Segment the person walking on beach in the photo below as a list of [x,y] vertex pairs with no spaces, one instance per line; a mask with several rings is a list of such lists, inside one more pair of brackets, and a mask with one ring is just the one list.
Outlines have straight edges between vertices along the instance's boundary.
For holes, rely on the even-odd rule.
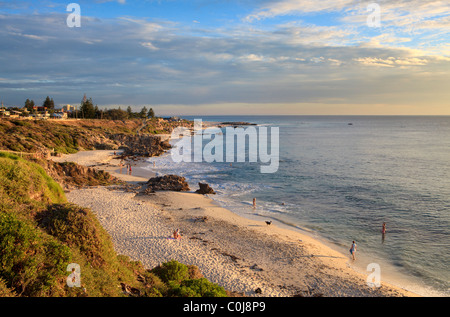
[[356,259],[355,255],[357,246],[356,245],[355,241],[353,241],[351,246],[350,250],[349,250],[352,256],[352,259],[355,260],[356,260]]

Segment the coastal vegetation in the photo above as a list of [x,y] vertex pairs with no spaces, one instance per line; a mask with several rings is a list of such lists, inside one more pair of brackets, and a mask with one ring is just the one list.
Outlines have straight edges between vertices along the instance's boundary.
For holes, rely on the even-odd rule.
[[[140,136],[136,131],[145,129],[151,133],[158,131],[170,132],[176,124],[152,118],[146,126],[139,120],[115,121],[109,120],[70,120],[63,123],[52,121],[34,121],[14,119],[0,119],[0,207],[0,297],[22,296],[27,297],[76,297],[80,296],[99,297],[134,296],[156,297],[165,296],[226,296],[227,292],[221,287],[210,282],[202,276],[197,267],[171,261],[151,270],[145,269],[140,262],[132,261],[127,257],[116,253],[109,235],[100,224],[91,210],[67,202],[63,188],[74,186],[102,186],[121,183],[108,173],[72,163],[59,163],[48,160],[48,155],[60,153],[74,153],[80,150],[103,148],[117,148]],[[69,287],[67,280],[70,273],[69,265],[74,263],[80,266],[81,275],[81,287]]]
[[0,139],[0,150],[6,150],[18,152],[33,153],[39,153],[41,157],[46,153],[50,153],[55,154],[59,153],[66,154],[75,153],[81,150],[106,149],[116,149],[123,145],[115,139],[121,136],[126,136],[133,137],[139,134],[144,135],[149,135],[171,133],[174,127],[181,125],[189,127],[191,123],[187,121],[179,122],[173,122],[161,119],[153,118],[144,121],[140,119],[124,120],[37,120],[11,119],[4,119],[0,120],[0,135],[5,136]]
[[[109,235],[102,227],[91,210],[67,202],[64,192],[61,186],[47,174],[42,166],[10,153],[0,152],[0,296],[105,296],[227,296],[225,290],[205,279],[195,266],[188,266],[172,260],[152,270],[145,269],[140,262],[131,261],[128,257],[116,254]],[[81,287],[69,287],[66,282],[69,273],[67,269],[70,263],[80,264],[81,276]]]

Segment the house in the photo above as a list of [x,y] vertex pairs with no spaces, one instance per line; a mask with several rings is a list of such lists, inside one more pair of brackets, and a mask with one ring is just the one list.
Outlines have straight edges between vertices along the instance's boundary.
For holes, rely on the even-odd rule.
[[34,106],[33,109],[34,110],[38,112],[45,112],[47,111],[47,107],[41,106]]
[[10,113],[6,108],[2,107],[0,109],[0,116],[3,117],[9,117]]
[[8,112],[10,112],[10,113],[9,117],[12,118],[19,118],[22,114],[22,112],[21,111],[17,111],[13,110]]
[[62,112],[62,111],[60,112],[56,112],[52,114],[51,114],[50,118],[55,119],[67,119],[67,112]]

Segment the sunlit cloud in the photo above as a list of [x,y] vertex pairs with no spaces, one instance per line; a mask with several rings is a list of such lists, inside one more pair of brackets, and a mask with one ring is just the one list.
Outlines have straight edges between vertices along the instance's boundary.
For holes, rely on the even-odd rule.
[[319,1],[311,0],[282,0],[280,1],[272,1],[245,17],[245,21],[251,21],[280,16],[316,12],[341,10],[347,6],[355,2],[355,0],[323,0]]

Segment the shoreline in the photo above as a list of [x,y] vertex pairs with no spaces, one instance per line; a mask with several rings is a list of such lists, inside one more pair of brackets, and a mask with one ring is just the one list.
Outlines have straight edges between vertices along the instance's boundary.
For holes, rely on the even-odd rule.
[[[383,282],[381,288],[370,288],[366,283],[367,275],[358,272],[349,265],[350,258],[308,235],[273,224],[269,226],[263,221],[248,219],[218,205],[212,198],[191,192],[158,192],[148,195],[143,195],[107,187],[74,189],[66,194],[69,201],[92,209],[110,235],[118,253],[130,256],[134,260],[140,260],[146,268],[151,268],[163,262],[175,259],[186,264],[193,264],[198,266],[205,277],[231,291],[251,296],[285,297],[298,296],[420,296],[402,288]],[[114,158],[112,150],[79,152],[54,159],[60,161],[70,161],[104,170],[127,183],[134,184],[145,182],[156,174],[140,166],[146,161],[135,161],[131,175],[120,173],[120,160]],[[180,228],[183,238],[179,241],[168,239],[175,228]],[[262,290],[260,294],[254,292],[258,289]]]

